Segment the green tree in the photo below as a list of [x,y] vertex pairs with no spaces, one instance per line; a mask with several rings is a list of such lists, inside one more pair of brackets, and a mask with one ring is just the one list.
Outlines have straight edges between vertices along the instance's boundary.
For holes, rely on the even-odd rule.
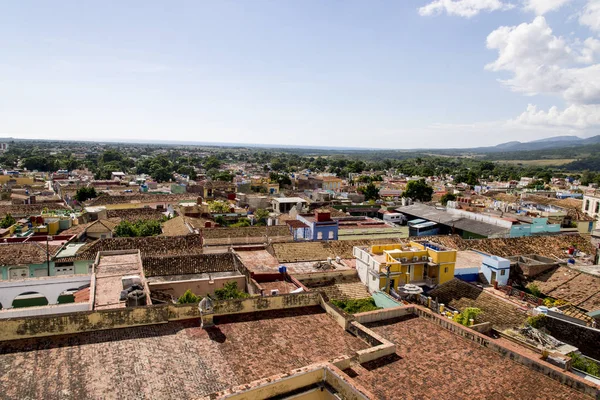
[[164,166],[159,166],[153,165],[153,167],[150,172],[153,179],[160,183],[161,182],[167,182],[173,179],[172,171],[168,168]]
[[241,219],[237,222],[230,225],[230,227],[247,227],[251,225],[249,220],[248,218],[244,218],[242,219]]
[[128,221],[124,220],[119,223],[115,228],[115,236],[120,237],[139,237],[156,236],[162,233],[161,224],[159,220],[139,220],[132,223]]
[[264,209],[257,209],[254,213],[257,223],[257,225],[262,225],[266,224],[266,221],[269,216],[269,211]]
[[89,199],[96,198],[98,195],[94,187],[83,187],[78,189],[74,197],[77,201],[82,202],[84,202]]
[[424,179],[422,179],[415,181],[409,181],[406,186],[406,190],[404,191],[403,196],[411,199],[417,201],[426,202],[431,201],[433,193],[433,188],[426,183]]
[[180,304],[192,304],[200,302],[203,298],[199,296],[197,296],[188,289],[181,297],[179,297],[177,302]]
[[118,237],[135,237],[139,236],[137,229],[134,224],[126,220],[122,220],[115,228],[114,234]]
[[205,159],[203,163],[203,166],[205,170],[218,169],[221,165],[221,161],[217,158],[213,156],[210,156]]
[[15,218],[9,213],[7,213],[1,221],[0,219],[0,227],[3,229],[5,229],[15,224],[16,222]]
[[456,200],[456,196],[454,194],[450,193],[447,193],[443,195],[441,199],[441,204],[445,206],[446,206],[449,201],[454,201]]
[[215,201],[208,202],[208,207],[210,212],[219,214],[228,213],[230,212],[231,205],[227,202],[219,200],[215,200]]
[[379,198],[379,188],[378,188],[372,183],[370,183],[364,187],[359,188],[358,191],[365,195],[365,201],[376,200]]
[[290,178],[288,175],[275,173],[276,172],[271,172],[269,178],[270,176],[270,181],[274,183],[278,183],[280,186],[289,185],[292,183]]
[[215,296],[217,300],[223,300],[236,299],[245,298],[249,296],[248,294],[238,289],[237,282],[227,282],[222,289],[215,290]]

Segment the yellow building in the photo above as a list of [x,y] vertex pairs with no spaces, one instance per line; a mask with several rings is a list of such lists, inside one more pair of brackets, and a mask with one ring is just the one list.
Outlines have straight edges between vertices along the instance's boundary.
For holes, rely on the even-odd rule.
[[400,286],[407,284],[432,287],[446,282],[453,279],[457,251],[428,241],[412,241],[408,244],[375,245],[370,247],[354,247],[354,254],[356,261],[356,268],[361,280],[371,292],[382,290],[388,292],[390,288],[396,289]]
[[322,180],[322,190],[340,191],[342,186],[343,181],[339,178],[334,176],[324,176],[319,178]]

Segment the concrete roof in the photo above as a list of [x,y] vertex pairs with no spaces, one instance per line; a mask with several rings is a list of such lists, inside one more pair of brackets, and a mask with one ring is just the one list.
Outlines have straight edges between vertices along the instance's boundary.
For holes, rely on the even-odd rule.
[[440,210],[435,207],[429,206],[422,204],[414,204],[409,206],[401,207],[396,210],[402,213],[435,222],[469,232],[484,236],[501,235],[509,233],[509,229],[502,227],[448,213],[444,210]]
[[296,203],[301,202],[305,203],[308,201],[299,197],[285,197],[283,198],[275,198],[272,200],[281,203]]

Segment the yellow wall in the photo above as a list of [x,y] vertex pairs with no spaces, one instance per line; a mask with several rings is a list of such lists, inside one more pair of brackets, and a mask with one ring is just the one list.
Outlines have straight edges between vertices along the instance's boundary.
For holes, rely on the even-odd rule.
[[[408,264],[413,265],[413,279],[416,281],[422,280],[424,267],[424,263],[412,264],[412,259],[416,256],[420,259],[424,256],[430,257],[433,263],[439,264],[439,274],[435,273],[439,280],[439,285],[453,279],[456,259],[456,250],[435,251],[435,250],[428,248],[417,242],[411,242],[409,247],[421,249],[420,251],[393,251],[402,249],[402,244],[375,245],[371,247],[372,254],[380,254],[387,251],[392,253],[386,253],[386,263],[382,265],[380,272],[385,274],[386,270],[385,265],[390,265],[390,273],[395,273],[400,272],[404,274],[408,271],[408,266],[400,264],[399,261],[405,256],[408,260]],[[406,283],[406,275],[400,276],[396,275],[391,277],[396,280],[396,284],[402,284]],[[380,287],[385,287],[387,277],[380,278]],[[432,276],[431,272],[428,276]]]
[[50,222],[47,224],[48,228],[48,234],[51,235],[55,235],[58,233],[59,229],[59,221],[54,221],[56,222]]
[[9,180],[14,179],[18,185],[30,185],[34,184],[34,180],[32,178],[26,177],[19,177],[15,178],[9,175],[0,175],[0,184],[4,184],[8,182]]

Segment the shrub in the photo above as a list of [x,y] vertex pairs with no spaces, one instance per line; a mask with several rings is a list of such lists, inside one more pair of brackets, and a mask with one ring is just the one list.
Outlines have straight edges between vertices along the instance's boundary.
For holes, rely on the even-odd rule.
[[374,300],[371,296],[370,298],[361,299],[337,300],[332,300],[332,303],[347,313],[352,314],[376,310],[381,308],[376,305]]
[[202,301],[202,297],[198,296],[197,296],[191,292],[192,291],[188,289],[178,300],[177,302],[180,304],[191,304],[198,303],[201,299]]
[[527,288],[530,293],[536,297],[540,297],[542,293],[541,292],[541,291],[536,284],[533,283],[529,285],[528,284]]
[[600,378],[600,365],[597,363],[576,353],[571,353],[570,355],[572,359],[572,367],[585,372],[589,374]]
[[538,329],[544,326],[545,314],[539,314],[535,316],[528,317],[526,323],[534,328]]
[[468,326],[470,325],[470,319],[471,319],[475,320],[477,316],[478,315],[482,312],[480,309],[473,307],[468,307],[458,314],[453,317],[453,321],[460,323],[461,325]]
[[230,282],[225,284],[223,288],[215,290],[215,296],[217,300],[224,300],[235,299],[246,298],[250,296],[248,294],[238,289],[237,282]]
[[5,229],[11,226],[16,223],[16,221],[14,217],[9,213],[8,212],[2,220],[0,220],[0,227],[3,229]]

